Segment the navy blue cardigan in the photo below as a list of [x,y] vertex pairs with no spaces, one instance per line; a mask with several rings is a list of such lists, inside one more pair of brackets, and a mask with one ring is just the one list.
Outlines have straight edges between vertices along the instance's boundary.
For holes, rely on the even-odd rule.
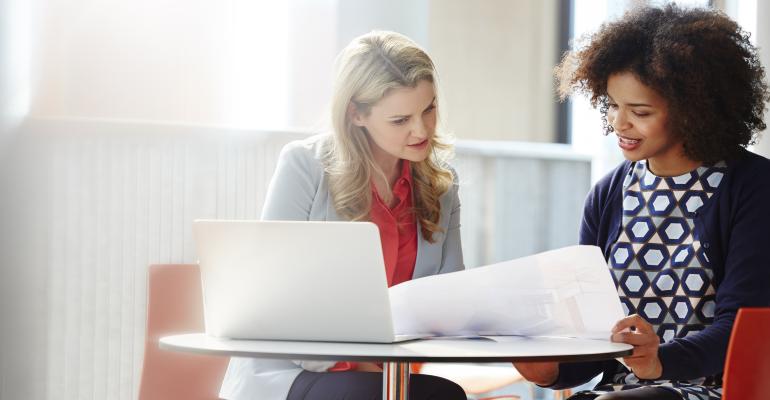
[[[742,151],[740,156],[728,164],[728,169],[719,187],[710,200],[695,214],[694,227],[714,271],[714,281],[716,289],[716,304],[713,324],[702,331],[684,338],[677,338],[660,346],[658,354],[663,367],[661,379],[684,380],[716,375],[722,372],[732,326],[738,307],[770,306],[770,160],[747,151]],[[597,183],[586,199],[580,234],[580,244],[599,246],[607,259],[612,245],[617,239],[621,230],[623,182],[633,163],[626,161]],[[605,372],[602,383],[609,383],[617,368],[617,360],[598,362],[560,364],[559,378],[552,388],[568,388],[587,382],[601,372]]]

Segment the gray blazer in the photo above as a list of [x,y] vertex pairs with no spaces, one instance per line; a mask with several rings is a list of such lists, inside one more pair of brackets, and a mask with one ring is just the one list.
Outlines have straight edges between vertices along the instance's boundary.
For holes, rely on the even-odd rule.
[[[319,135],[290,143],[282,149],[273,178],[269,186],[262,214],[262,220],[289,220],[334,221],[341,220],[334,208],[321,161],[321,154],[324,141],[330,139],[328,135]],[[232,358],[220,392],[220,397],[235,400],[272,399],[285,399],[295,378],[302,370],[325,371],[336,362],[318,362],[275,360],[248,358]],[[456,271],[464,269],[460,237],[460,206],[456,173],[453,169],[455,184],[440,198],[441,206],[440,224],[442,232],[434,234],[434,244],[423,239],[418,225],[418,249],[413,278]]]

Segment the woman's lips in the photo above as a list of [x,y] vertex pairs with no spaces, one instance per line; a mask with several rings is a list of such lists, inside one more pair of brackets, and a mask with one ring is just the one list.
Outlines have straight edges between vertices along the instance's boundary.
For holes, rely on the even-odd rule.
[[641,139],[634,139],[618,135],[618,144],[622,149],[630,151],[635,149],[638,148],[641,142]]
[[421,149],[427,146],[428,142],[428,140],[426,139],[422,141],[417,143],[408,145],[408,147],[415,149]]

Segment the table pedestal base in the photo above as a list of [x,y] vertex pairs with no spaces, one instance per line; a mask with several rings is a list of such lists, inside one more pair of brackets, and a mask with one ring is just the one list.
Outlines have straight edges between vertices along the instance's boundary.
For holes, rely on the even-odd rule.
[[410,366],[410,362],[383,362],[383,400],[408,400],[409,394]]

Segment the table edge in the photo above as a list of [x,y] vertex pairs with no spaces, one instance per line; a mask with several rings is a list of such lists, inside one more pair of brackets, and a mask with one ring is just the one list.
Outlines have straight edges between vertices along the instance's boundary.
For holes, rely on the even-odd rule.
[[158,344],[160,349],[171,351],[211,356],[257,358],[274,359],[324,361],[390,362],[432,362],[443,363],[476,362],[486,363],[503,362],[549,361],[570,362],[582,362],[606,360],[631,355],[634,349],[631,349],[581,355],[568,354],[560,355],[534,356],[509,357],[503,356],[460,357],[452,356],[443,357],[427,356],[344,356],[305,354],[293,354],[256,352],[250,351],[208,349],[184,346],[164,342],[164,338],[178,335],[171,335],[160,338]]

